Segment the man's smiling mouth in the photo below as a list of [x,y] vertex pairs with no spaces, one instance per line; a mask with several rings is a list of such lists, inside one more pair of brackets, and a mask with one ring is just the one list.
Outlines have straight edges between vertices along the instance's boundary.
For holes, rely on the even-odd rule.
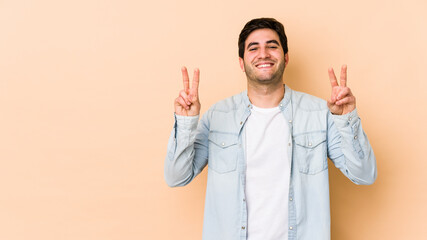
[[254,65],[258,68],[270,68],[275,64],[273,63],[261,63]]

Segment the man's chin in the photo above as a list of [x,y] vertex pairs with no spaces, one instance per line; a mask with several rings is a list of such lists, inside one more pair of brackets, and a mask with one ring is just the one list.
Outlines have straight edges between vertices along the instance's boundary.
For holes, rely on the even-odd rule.
[[257,79],[258,82],[263,82],[267,83],[274,82],[275,78],[274,76],[268,75],[269,76],[263,75],[265,76],[258,76]]
[[256,81],[260,84],[265,85],[269,85],[276,82],[273,78],[264,78],[260,79],[256,79]]

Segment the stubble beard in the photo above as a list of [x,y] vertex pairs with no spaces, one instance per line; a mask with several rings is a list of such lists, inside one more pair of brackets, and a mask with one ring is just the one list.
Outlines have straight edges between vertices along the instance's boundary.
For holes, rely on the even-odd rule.
[[285,61],[281,61],[277,68],[277,71],[275,72],[270,76],[269,77],[265,76],[259,76],[261,77],[256,76],[256,74],[254,70],[249,64],[245,63],[244,62],[244,67],[248,82],[255,85],[262,86],[274,86],[280,84],[282,84],[282,80],[285,68]]

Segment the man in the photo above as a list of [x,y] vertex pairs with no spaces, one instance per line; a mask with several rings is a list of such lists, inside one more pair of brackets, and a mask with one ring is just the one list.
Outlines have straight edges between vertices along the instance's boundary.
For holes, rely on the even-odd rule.
[[271,18],[262,18],[249,21],[239,35],[239,63],[247,78],[247,91],[218,102],[207,111],[199,122],[200,104],[198,96],[199,70],[195,69],[191,89],[186,68],[182,68],[184,88],[175,101],[175,125],[169,140],[167,156],[165,162],[165,178],[170,187],[183,186],[190,182],[208,165],[208,175],[204,219],[203,240],[247,239],[252,240],[304,239],[309,240],[330,239],[330,225],[329,192],[327,156],[355,184],[372,184],[376,178],[376,162],[373,151],[363,130],[356,109],[355,97],[347,86],[346,66],[342,66],[339,85],[332,68],[328,69],[332,91],[331,98],[326,102],[310,95],[292,90],[282,83],[283,72],[289,61],[286,36],[282,24]]

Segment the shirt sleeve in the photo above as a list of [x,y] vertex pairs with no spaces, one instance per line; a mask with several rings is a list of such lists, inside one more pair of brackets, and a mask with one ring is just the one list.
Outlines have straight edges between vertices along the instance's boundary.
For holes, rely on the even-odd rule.
[[168,185],[172,187],[180,186],[184,186],[191,182],[203,169],[207,165],[208,149],[208,128],[206,125],[206,116],[199,123],[199,115],[195,116],[181,116],[175,114],[175,123],[168,141],[167,154],[165,161],[164,170],[165,179]]
[[328,116],[328,156],[338,169],[339,168],[345,176],[349,178],[353,183],[366,185],[371,184],[375,181],[377,176],[376,161],[373,150],[365,133],[362,128],[361,120],[357,113],[356,109],[351,112],[344,115],[332,115],[329,111]]

